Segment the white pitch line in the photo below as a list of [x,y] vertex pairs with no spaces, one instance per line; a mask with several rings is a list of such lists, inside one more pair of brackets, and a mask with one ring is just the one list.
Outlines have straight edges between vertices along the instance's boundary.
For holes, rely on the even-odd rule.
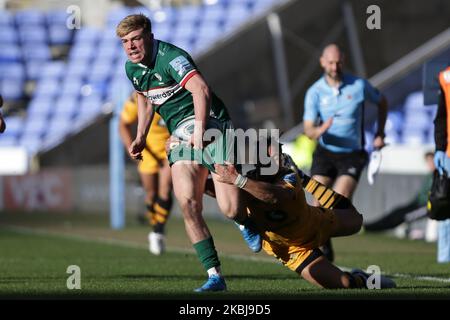
[[[71,240],[86,241],[93,241],[104,244],[140,249],[147,249],[148,245],[130,241],[99,237],[93,237],[57,232],[41,229],[27,227],[8,225],[4,225],[3,228],[25,234],[46,235],[53,235]],[[398,273],[390,274],[384,274],[382,275],[416,280],[446,283],[450,283],[450,278],[445,278],[429,276],[417,276],[409,274]],[[246,261],[251,261],[281,264],[278,260],[263,257],[234,254],[223,254],[222,252],[221,256],[237,260]],[[177,253],[195,254],[195,250],[179,247],[173,247],[171,246],[166,248],[168,252]],[[336,266],[343,271],[351,272],[352,268],[341,266]]]

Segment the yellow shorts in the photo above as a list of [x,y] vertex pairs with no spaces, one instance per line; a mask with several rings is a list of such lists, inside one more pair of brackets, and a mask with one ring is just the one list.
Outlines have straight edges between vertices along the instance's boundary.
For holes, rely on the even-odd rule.
[[287,267],[293,271],[300,273],[308,264],[320,256],[320,251],[318,248],[323,245],[332,235],[336,227],[336,217],[332,210],[318,207],[309,207],[311,211],[309,212],[310,219],[303,220],[288,227],[292,231],[286,233],[294,234],[298,234],[298,237],[285,237],[283,241],[274,241],[265,237],[262,245],[267,254],[274,256],[282,262]]
[[159,141],[154,141],[150,147],[148,143],[142,153],[143,160],[139,162],[138,167],[138,172],[142,174],[156,174],[164,161],[167,161],[167,157],[165,149],[165,145],[166,139]]

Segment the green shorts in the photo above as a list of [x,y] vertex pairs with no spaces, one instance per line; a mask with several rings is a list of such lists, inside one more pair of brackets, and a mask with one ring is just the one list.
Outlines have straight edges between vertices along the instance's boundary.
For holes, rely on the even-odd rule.
[[[194,150],[193,147],[185,142],[179,144],[169,151],[168,158],[170,166],[171,165],[178,161],[193,161],[204,166],[211,172],[215,172],[214,164],[224,164],[225,162],[234,163],[235,140],[234,135],[234,129],[231,121],[227,121],[221,123],[221,130],[217,129],[213,132],[207,131],[214,138],[211,143],[206,142],[206,146],[201,150]],[[205,140],[207,140],[208,136],[205,136]]]

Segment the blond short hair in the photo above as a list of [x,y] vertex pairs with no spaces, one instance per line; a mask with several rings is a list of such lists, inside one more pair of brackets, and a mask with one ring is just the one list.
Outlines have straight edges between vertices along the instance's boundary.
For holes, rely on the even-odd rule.
[[133,14],[128,16],[121,20],[116,29],[116,33],[118,37],[123,37],[133,31],[137,30],[142,29],[146,32],[151,33],[152,31],[151,26],[151,22],[149,18],[143,14]]

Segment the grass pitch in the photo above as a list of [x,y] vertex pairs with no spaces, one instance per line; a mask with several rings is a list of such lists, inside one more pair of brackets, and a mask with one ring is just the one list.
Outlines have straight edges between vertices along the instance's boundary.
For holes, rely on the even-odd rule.
[[[139,225],[131,217],[123,231],[110,230],[107,217],[92,215],[71,215],[40,213],[0,213],[0,297],[7,298],[129,298],[162,299],[299,299],[386,299],[406,298],[448,299],[450,295],[450,265],[436,263],[436,245],[418,241],[396,239],[388,236],[362,234],[333,240],[336,253],[336,265],[349,268],[358,267],[364,269],[371,265],[377,265],[383,273],[395,279],[398,287],[390,290],[325,290],[314,287],[264,253],[253,254],[249,251],[235,226],[230,222],[212,219],[207,220],[214,237],[228,286],[228,292],[200,294],[191,291],[206,281],[206,275],[190,246],[181,219],[174,217],[168,222],[168,252],[158,257],[149,254],[147,247],[148,227]],[[66,271],[69,265],[78,265],[81,270],[81,290],[69,290],[66,285],[69,275]]]

